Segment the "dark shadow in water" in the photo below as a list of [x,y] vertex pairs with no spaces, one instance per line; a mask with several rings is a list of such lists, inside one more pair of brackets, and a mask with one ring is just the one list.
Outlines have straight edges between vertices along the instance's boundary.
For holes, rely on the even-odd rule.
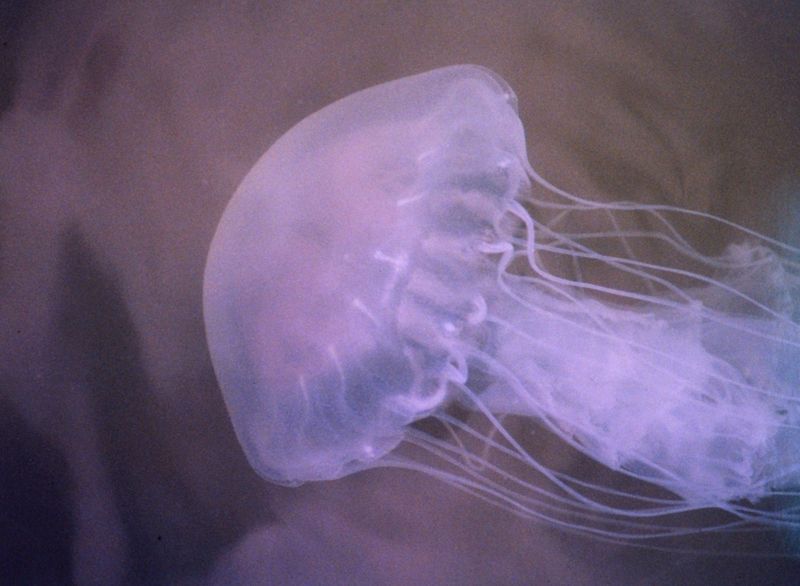
[[[132,583],[170,582],[178,577],[205,572],[222,549],[233,542],[251,527],[269,520],[270,515],[259,495],[263,486],[245,467],[243,458],[233,463],[220,461],[219,469],[207,471],[210,479],[226,476],[219,486],[235,486],[237,498],[228,498],[223,487],[211,507],[201,502],[202,487],[194,486],[183,469],[174,446],[175,428],[160,407],[146,375],[139,338],[116,276],[102,266],[80,232],[73,227],[64,234],[60,264],[60,304],[57,316],[58,343],[68,356],[65,366],[81,382],[78,386],[87,394],[105,468],[111,481],[115,504],[119,512],[130,554],[128,577]],[[199,389],[192,388],[191,392],[196,398]],[[197,449],[215,449],[212,444]]]
[[19,62],[21,55],[21,49],[20,44],[22,36],[23,25],[28,19],[32,12],[31,7],[33,3],[23,0],[4,0],[0,5],[0,117],[13,106],[14,96],[19,79]]
[[0,584],[72,584],[71,543],[74,531],[69,502],[69,470],[63,454],[29,426],[16,412],[8,401],[0,395]]

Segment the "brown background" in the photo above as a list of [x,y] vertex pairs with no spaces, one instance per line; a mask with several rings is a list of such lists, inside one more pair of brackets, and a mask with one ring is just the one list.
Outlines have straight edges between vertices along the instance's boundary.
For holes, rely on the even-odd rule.
[[502,514],[429,479],[397,471],[374,471],[344,480],[291,490],[270,486],[253,475],[236,444],[206,354],[200,305],[203,261],[218,218],[238,182],[266,148],[293,124],[331,101],[371,85],[444,65],[469,62],[487,66],[504,76],[518,93],[531,162],[554,183],[592,197],[671,202],[716,213],[784,238],[800,240],[800,36],[800,11],[789,2],[683,2],[135,2],[3,3],[0,12],[0,514],[0,581],[104,583],[661,584],[799,583],[800,565],[791,561],[668,555],[589,542]]

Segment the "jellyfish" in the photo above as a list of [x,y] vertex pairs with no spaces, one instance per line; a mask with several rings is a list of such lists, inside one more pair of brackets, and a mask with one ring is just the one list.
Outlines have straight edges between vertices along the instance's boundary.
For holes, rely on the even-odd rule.
[[[336,479],[371,468],[392,467],[427,473],[514,514],[605,539],[628,541],[680,536],[710,529],[684,519],[692,511],[712,509],[725,512],[711,530],[800,526],[797,498],[800,480],[800,249],[710,214],[663,204],[595,200],[555,187],[531,167],[514,91],[500,76],[483,67],[461,64],[399,79],[348,96],[307,117],[281,137],[251,169],[226,207],[211,244],[204,276],[204,319],[212,363],[237,436],[252,467],[267,481],[287,486]],[[540,433],[549,434],[612,476],[589,476],[562,469],[536,452]],[[726,233],[726,248],[706,251],[678,226]]]

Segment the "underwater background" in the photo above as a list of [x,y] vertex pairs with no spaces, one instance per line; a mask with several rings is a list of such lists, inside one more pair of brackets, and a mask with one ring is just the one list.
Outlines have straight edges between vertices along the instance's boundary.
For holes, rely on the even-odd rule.
[[[0,7],[0,415],[0,584],[407,584],[795,584],[800,582],[800,559],[747,557],[748,536],[718,534],[708,550],[679,554],[600,543],[510,516],[430,478],[397,470],[374,470],[342,480],[290,489],[267,484],[249,468],[235,438],[207,356],[201,309],[202,274],[209,243],[228,198],[258,157],[293,124],[332,101],[371,85],[447,65],[476,62],[501,74],[517,92],[531,164],[554,184],[589,197],[677,204],[715,214],[800,245],[800,9],[787,2],[358,2],[9,2]],[[543,458],[575,469],[588,465],[551,436],[533,437]],[[800,539],[778,533],[758,536],[760,548],[781,552]],[[725,246],[716,233],[700,234],[709,253]]]

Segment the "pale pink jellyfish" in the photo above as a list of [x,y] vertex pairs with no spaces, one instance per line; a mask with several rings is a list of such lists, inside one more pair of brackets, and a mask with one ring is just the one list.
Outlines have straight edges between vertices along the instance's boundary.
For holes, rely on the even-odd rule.
[[[390,466],[421,470],[520,515],[612,539],[670,536],[708,528],[673,520],[688,511],[714,507],[730,513],[715,529],[800,525],[800,511],[782,501],[797,494],[800,471],[800,284],[796,249],[708,214],[662,205],[589,201],[552,186],[530,167],[514,92],[500,77],[485,68],[467,65],[443,68],[360,91],[306,118],[274,144],[245,178],[224,213],[211,246],[204,281],[204,310],[210,355],[239,440],[252,466],[269,481],[287,485],[339,478],[367,468]],[[536,436],[525,435],[543,425],[572,447],[631,481],[628,488],[556,469],[536,455]],[[715,257],[700,253],[678,230],[676,221],[706,223],[731,235],[731,245]]]

